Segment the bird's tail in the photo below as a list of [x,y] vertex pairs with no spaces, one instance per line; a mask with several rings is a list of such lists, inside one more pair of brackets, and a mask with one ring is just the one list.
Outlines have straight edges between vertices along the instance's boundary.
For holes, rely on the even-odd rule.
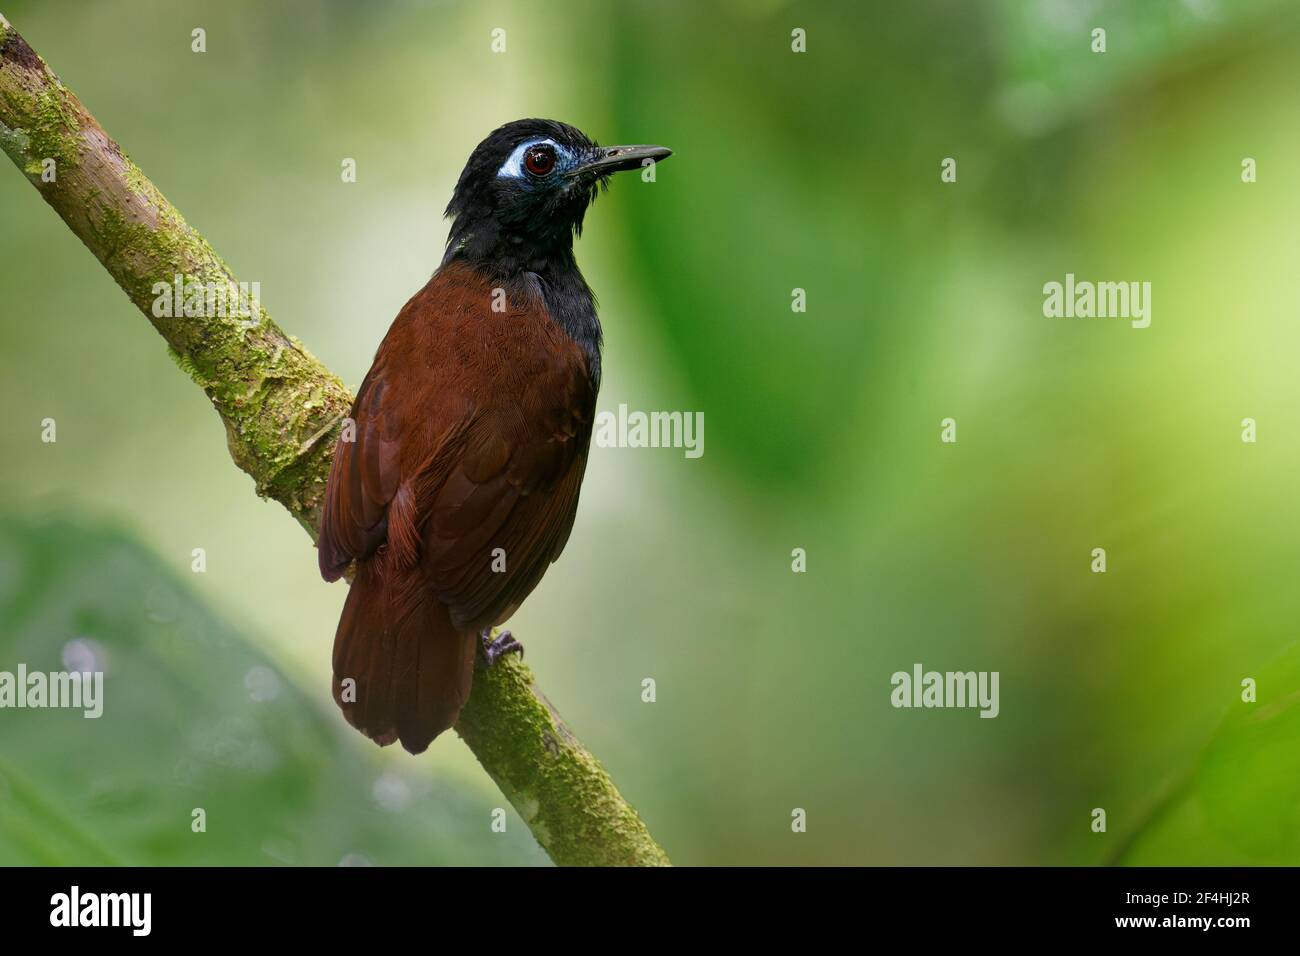
[[[452,624],[446,607],[430,596],[420,594],[422,581],[405,579],[403,574],[384,567],[382,557],[361,563],[348,594],[336,634],[333,655],[333,695],[349,723],[384,747],[398,739],[411,754],[422,753],[437,735],[452,726],[469,695],[472,683],[476,635],[460,633]],[[419,576],[418,568],[405,574]]]

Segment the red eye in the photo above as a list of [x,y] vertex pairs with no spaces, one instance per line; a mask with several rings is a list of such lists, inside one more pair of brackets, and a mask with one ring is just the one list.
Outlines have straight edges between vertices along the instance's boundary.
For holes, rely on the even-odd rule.
[[547,174],[555,167],[555,153],[549,146],[535,146],[527,150],[524,160],[525,166],[528,172],[536,176],[543,176]]

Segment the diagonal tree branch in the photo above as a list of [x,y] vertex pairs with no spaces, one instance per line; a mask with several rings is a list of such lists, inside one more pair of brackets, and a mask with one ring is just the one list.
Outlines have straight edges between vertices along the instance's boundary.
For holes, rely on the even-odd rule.
[[[172,285],[178,275],[209,288],[231,288],[236,278],[203,237],[188,224],[0,14],[0,146],[166,340],[176,362],[205,390],[225,425],[229,450],[236,464],[254,479],[258,494],[279,501],[315,539],[337,426],[350,409],[352,398],[341,382],[295,339],[283,333],[257,303],[252,318],[155,316],[156,283]],[[669,860],[595,758],[577,741],[536,685],[529,669],[512,657],[477,675],[472,694],[455,728],[555,862],[564,865],[667,865]]]

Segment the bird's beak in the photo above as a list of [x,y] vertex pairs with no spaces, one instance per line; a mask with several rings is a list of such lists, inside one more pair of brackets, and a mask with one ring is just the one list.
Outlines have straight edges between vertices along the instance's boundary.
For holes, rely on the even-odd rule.
[[593,153],[591,157],[573,169],[571,175],[592,174],[600,176],[619,171],[638,169],[645,165],[647,160],[657,162],[671,155],[672,151],[666,147],[646,145],[599,147]]

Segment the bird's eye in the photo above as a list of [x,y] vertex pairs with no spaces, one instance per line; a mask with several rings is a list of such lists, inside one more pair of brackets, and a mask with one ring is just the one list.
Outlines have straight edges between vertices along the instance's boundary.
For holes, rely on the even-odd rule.
[[545,176],[554,168],[556,156],[553,149],[549,146],[539,145],[526,150],[524,163],[528,172],[536,176]]

